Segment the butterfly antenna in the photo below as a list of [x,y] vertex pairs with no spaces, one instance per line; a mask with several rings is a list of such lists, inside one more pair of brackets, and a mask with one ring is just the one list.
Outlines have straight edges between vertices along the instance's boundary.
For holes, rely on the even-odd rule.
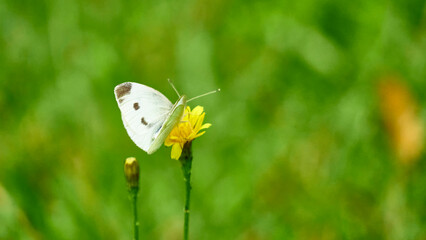
[[189,102],[193,100],[201,97],[202,97],[218,92],[220,92],[220,87],[219,89],[211,91],[206,93],[192,98],[186,101]]
[[174,85],[169,78],[168,81],[169,83],[177,94],[180,99],[181,96],[177,90]]

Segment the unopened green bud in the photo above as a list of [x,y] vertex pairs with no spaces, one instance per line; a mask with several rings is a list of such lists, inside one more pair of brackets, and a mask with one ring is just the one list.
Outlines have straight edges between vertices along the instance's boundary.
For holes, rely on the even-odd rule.
[[133,157],[130,157],[126,159],[124,166],[124,171],[127,182],[130,189],[134,189],[139,187],[139,165],[137,160]]

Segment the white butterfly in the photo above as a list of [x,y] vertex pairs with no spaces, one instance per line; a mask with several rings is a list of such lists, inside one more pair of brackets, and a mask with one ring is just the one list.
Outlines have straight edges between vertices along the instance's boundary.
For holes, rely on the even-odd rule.
[[116,86],[114,91],[117,102],[121,112],[123,122],[129,136],[138,147],[150,154],[159,149],[176,124],[182,119],[185,107],[188,102],[194,99],[220,90],[220,89],[198,96],[188,100],[184,94],[181,97],[173,85],[172,86],[180,98],[177,101],[174,105],[162,94],[153,88],[141,84],[130,82],[126,82]]

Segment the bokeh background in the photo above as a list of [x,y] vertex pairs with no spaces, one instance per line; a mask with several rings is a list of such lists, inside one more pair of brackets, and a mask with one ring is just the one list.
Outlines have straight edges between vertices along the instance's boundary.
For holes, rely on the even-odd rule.
[[171,78],[179,90],[191,97],[220,87],[223,92],[190,102],[190,106],[205,106],[206,121],[213,124],[206,134],[194,142],[193,183],[190,230],[193,239],[426,239],[426,157],[424,147],[426,108],[426,8],[424,0],[340,1],[336,0],[264,1],[223,0],[197,1],[148,0],[144,1],[95,0],[85,1],[53,0],[34,1],[22,0],[0,0],[0,239],[130,239],[132,234],[131,207],[123,174],[123,164],[126,157],[135,156],[141,163],[141,187],[139,203],[141,239],[182,239],[184,186],[179,163],[170,158],[170,148],[163,147],[151,156],[136,147],[126,134],[113,93],[114,86],[125,81],[139,82],[157,89],[173,102],[178,98],[166,80]]

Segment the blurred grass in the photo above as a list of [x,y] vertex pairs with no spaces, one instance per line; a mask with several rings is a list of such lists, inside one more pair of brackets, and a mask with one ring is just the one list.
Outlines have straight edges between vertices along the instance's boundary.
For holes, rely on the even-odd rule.
[[381,81],[396,77],[411,99],[405,106],[423,130],[412,133],[424,137],[426,97],[426,6],[422,0],[360,1],[221,1],[80,1],[54,0],[37,2],[0,0],[0,239],[128,239],[131,235],[131,211],[122,169],[125,157],[136,156],[141,164],[141,188],[140,199],[141,239],[180,239],[184,190],[179,164],[170,159],[170,149],[164,147],[150,157],[135,146],[125,132],[113,94],[113,86],[126,81],[140,82],[159,90],[173,102],[177,98],[165,79],[172,78],[180,92],[193,96],[221,87],[221,93],[198,100],[190,105],[205,106],[207,122],[214,124],[194,145],[193,190],[191,236],[197,239],[426,239],[426,166],[423,140],[419,142],[418,154],[407,162],[400,159],[392,132],[411,128],[404,122],[396,125],[396,131],[388,128],[386,116],[380,106],[390,104],[378,96]]

